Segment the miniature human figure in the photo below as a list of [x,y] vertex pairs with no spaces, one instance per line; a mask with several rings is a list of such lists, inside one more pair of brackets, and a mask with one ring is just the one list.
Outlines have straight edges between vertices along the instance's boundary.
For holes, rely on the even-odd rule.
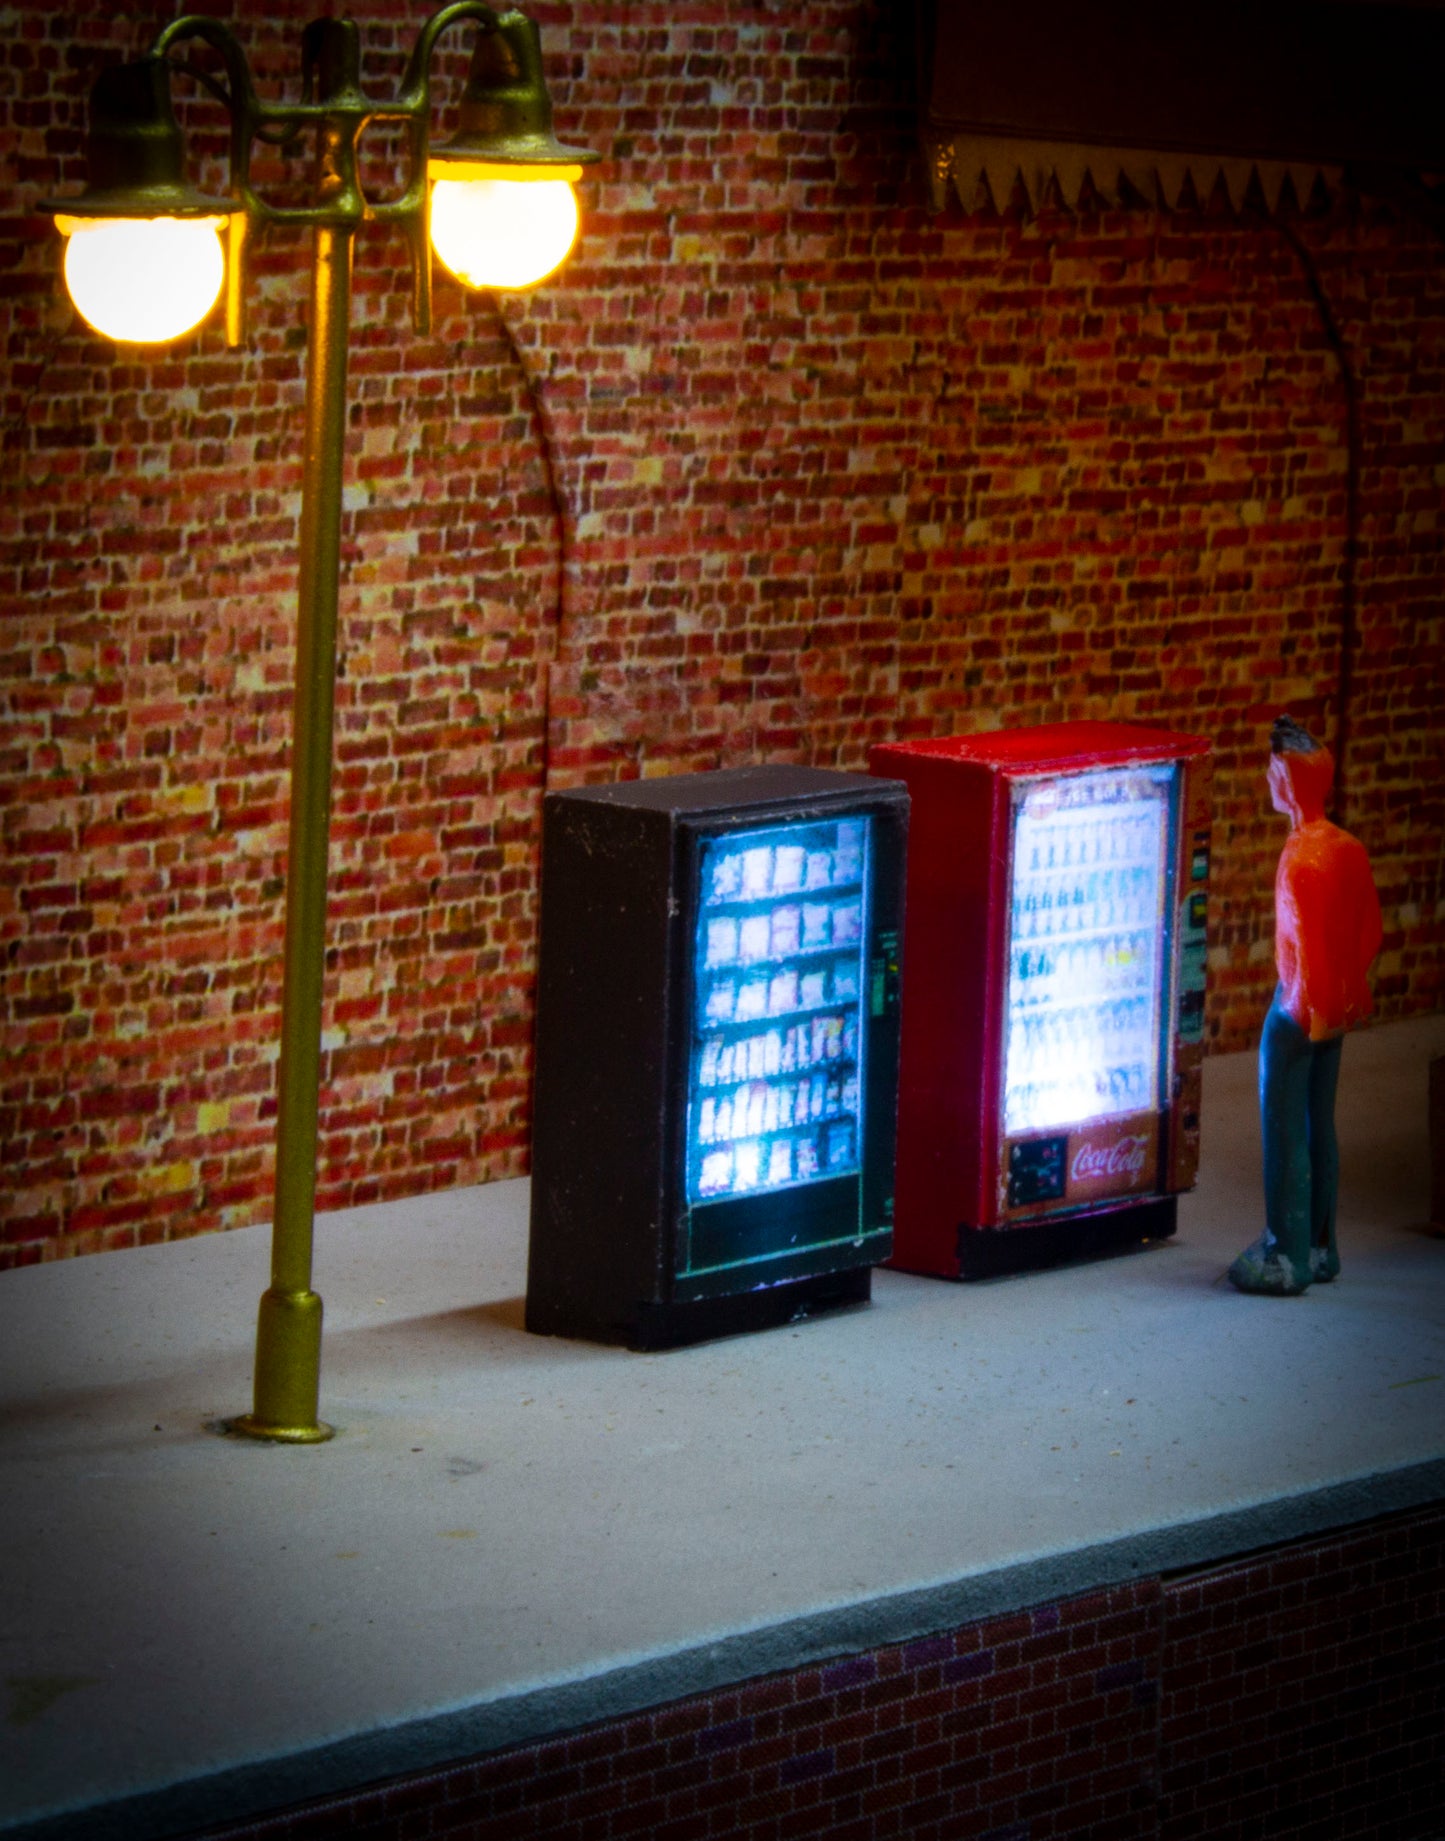
[[1268,783],[1274,808],[1289,818],[1291,827],[1276,874],[1276,959],[1279,982],[1261,1034],[1259,1073],[1266,1225],[1261,1235],[1229,1267],[1229,1280],[1242,1291],[1292,1295],[1334,1279],[1341,1268],[1336,1243],[1338,1160],[1334,1107],[1344,1031],[1369,1016],[1373,1005],[1366,976],[1383,938],[1379,902],[1366,853],[1358,841],[1323,816],[1334,770],[1332,754],[1288,716],[1272,724]]

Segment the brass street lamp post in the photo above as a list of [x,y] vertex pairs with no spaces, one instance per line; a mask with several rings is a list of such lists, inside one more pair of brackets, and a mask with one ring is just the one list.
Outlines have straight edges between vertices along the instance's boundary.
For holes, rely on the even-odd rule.
[[[364,223],[398,224],[410,245],[415,330],[430,331],[431,248],[459,279],[475,287],[525,288],[553,271],[575,241],[578,221],[572,182],[597,154],[555,140],[535,24],[519,11],[459,0],[434,13],[421,28],[397,96],[382,102],[361,91],[359,35],[352,20],[318,19],[303,32],[301,102],[275,105],[257,98],[243,51],[226,26],[192,15],[164,27],[147,58],[103,72],[91,94],[87,188],[78,198],[48,202],[66,244],[65,279],[78,310],[98,330],[122,341],[159,342],[182,336],[209,312],[225,288],[227,343],[242,343],[246,245],[257,225],[309,226],[313,237],[299,565],[297,645],[271,1285],[260,1302],[253,1409],[231,1428],[261,1438],[306,1444],[332,1436],[318,1416],[322,1302],[311,1286],[349,306],[353,238]],[[181,137],[168,94],[176,46],[199,38],[221,55],[231,130],[228,196],[208,198],[186,183]],[[479,27],[454,139],[430,146],[430,62],[440,34],[463,20]],[[259,197],[249,177],[253,143],[281,144],[309,131],[316,158],[309,202],[280,208]],[[408,170],[399,196],[372,203],[358,181],[357,146],[367,125],[405,123]]]

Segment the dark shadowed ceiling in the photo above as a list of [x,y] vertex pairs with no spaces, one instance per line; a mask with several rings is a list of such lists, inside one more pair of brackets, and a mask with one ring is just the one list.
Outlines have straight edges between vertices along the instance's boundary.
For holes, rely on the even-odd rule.
[[1445,171],[1445,12],[1439,4],[1381,4],[1374,0],[1213,0],[1194,8],[1157,0],[1020,0],[922,0],[920,42],[924,140],[936,204],[952,193],[970,207],[984,181],[1000,206],[1019,180],[1035,206],[1052,180],[1073,205],[1087,175],[1105,198],[1126,190],[1172,204],[1189,182],[1202,199],[1222,180],[1237,205],[1253,183],[1272,209],[1288,176],[1301,202],[1319,179]]

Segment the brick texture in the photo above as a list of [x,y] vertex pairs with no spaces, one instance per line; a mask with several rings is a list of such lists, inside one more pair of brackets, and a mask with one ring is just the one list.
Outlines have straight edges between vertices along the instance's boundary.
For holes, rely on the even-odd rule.
[[1156,1577],[658,1709],[653,1712],[213,1833],[216,1841],[596,1841],[636,1835],[680,1841],[777,1841],[810,1834],[859,1841],[1050,1841],[1064,1837],[1300,1841],[1435,1841],[1445,1782],[1438,1732],[1445,1705],[1441,1587],[1445,1516],[1413,1515],[1175,1580]]
[[[1327,298],[1358,402],[1358,523],[1345,817],[1375,859],[1388,928],[1375,986],[1384,1017],[1442,1003],[1442,485],[1445,479],[1445,270],[1434,235],[1380,207],[1341,197],[1270,221],[1229,210],[927,213],[911,135],[909,9],[871,0],[640,0],[625,7],[536,4],[561,130],[599,148],[580,252],[533,296],[469,297],[439,274],[434,333],[412,333],[399,243],[382,231],[360,237],[353,319],[319,1197],[323,1210],[526,1170],[540,798],[544,786],[774,759],[858,767],[873,740],[1077,717],[1156,720],[1216,737],[1219,761],[1208,1033],[1216,1048],[1252,1042],[1272,985],[1270,887],[1281,832],[1261,789],[1267,721],[1284,706],[1333,735],[1342,656],[1351,466],[1346,379],[1312,287]],[[98,67],[150,43],[155,10],[79,16],[16,0],[0,40],[0,323],[5,492],[0,502],[0,943],[1,1262],[30,1261],[264,1220],[270,1208],[305,321],[305,241],[271,232],[256,255],[248,348],[228,353],[217,323],[155,356],[107,347],[65,303],[42,195],[80,182],[85,98]],[[303,5],[215,3],[249,50],[262,94],[296,93]],[[396,83],[422,9],[378,0],[362,9],[365,83],[382,95]],[[202,180],[221,182],[219,110],[187,100]],[[268,152],[257,169],[278,198],[294,194],[298,158]],[[367,171],[379,191],[395,177],[395,146],[377,129]],[[454,96],[460,51],[445,53],[440,91]]]

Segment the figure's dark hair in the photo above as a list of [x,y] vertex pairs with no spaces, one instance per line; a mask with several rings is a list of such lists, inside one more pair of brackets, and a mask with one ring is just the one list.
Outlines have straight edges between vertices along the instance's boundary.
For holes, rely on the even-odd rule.
[[1271,731],[1271,753],[1311,753],[1320,751],[1323,745],[1311,736],[1309,732],[1288,715],[1281,715],[1274,720]]

